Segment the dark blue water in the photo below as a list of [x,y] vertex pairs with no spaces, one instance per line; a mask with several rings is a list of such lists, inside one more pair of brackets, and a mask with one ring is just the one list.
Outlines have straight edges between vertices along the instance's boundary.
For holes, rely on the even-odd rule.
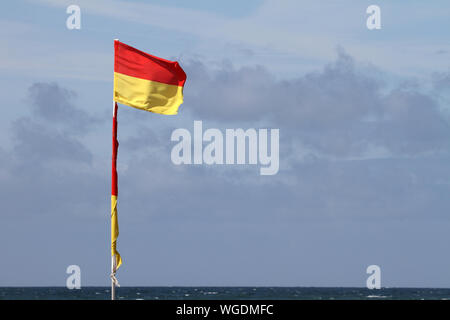
[[[400,288],[384,288],[377,290],[371,290],[364,288],[315,288],[293,287],[121,287],[116,289],[116,298],[134,300],[181,300],[200,299],[204,300],[249,299],[275,300],[279,299],[298,300],[359,300],[363,299],[382,300],[445,300],[450,299],[450,289]],[[64,287],[0,287],[0,300],[15,299],[37,300],[41,299],[60,300],[75,300],[80,299],[95,300],[110,299],[110,288],[104,287],[87,287],[77,290],[70,290]]]

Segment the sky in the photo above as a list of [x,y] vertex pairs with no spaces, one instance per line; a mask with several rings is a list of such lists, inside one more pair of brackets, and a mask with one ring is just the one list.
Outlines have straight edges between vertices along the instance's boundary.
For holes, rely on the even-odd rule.
[[[110,219],[111,129],[113,70],[113,38],[160,57],[179,61],[188,76],[178,116],[162,116],[120,105],[118,112],[119,239],[118,248],[124,262],[117,275],[122,286],[290,286],[365,287],[368,265],[380,265],[382,287],[450,287],[450,257],[446,250],[450,241],[450,43],[448,39],[450,4],[446,1],[306,1],[253,0],[249,1],[76,1],[39,0],[33,1],[9,1],[0,10],[0,92],[3,106],[0,121],[0,235],[1,251],[0,286],[65,286],[67,265],[80,265],[82,286],[108,286],[110,269]],[[202,120],[204,128],[267,128],[280,129],[280,167],[277,175],[261,176],[256,165],[175,165],[171,160],[171,133],[181,127],[193,132],[194,120]],[[381,8],[381,30],[366,29],[366,8],[374,3]],[[81,8],[81,29],[68,30],[66,8],[73,3]]]

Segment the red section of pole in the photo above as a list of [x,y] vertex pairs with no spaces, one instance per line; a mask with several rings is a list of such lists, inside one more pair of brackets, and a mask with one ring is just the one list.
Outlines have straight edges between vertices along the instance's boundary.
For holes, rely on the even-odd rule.
[[117,196],[118,194],[117,173],[116,167],[117,157],[118,146],[117,133],[117,111],[118,107],[116,102],[114,105],[113,116],[112,137],[112,184],[111,195],[113,195]]

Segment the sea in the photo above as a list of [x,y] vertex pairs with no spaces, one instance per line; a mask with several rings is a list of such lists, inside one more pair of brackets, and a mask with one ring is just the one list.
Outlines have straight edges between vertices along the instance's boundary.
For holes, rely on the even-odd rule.
[[[450,289],[434,288],[383,288],[370,290],[366,288],[335,288],[313,287],[121,287],[116,289],[116,299],[121,300],[450,300]],[[110,300],[110,287],[86,287],[79,289],[69,289],[65,287],[0,287],[0,300]]]

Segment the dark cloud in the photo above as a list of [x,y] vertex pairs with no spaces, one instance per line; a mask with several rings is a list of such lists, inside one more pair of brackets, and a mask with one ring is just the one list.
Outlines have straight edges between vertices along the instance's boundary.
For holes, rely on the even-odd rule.
[[382,111],[382,119],[375,124],[375,131],[371,139],[379,144],[385,146],[396,155],[419,155],[431,152],[450,152],[450,128],[444,117],[439,111],[439,106],[436,100],[431,96],[418,92],[406,90],[393,90],[384,97],[381,105]]
[[185,91],[185,99],[187,104],[195,110],[197,114],[205,118],[216,119],[223,121],[259,119],[268,112],[274,99],[270,97],[270,92],[275,84],[275,78],[264,68],[259,66],[253,67],[246,67],[236,70],[230,65],[211,74],[205,65],[198,61],[194,61],[185,65],[186,72],[189,76]]
[[[281,128],[283,137],[300,141],[309,148],[323,155],[343,157],[356,157],[364,155],[371,147],[382,148],[397,155],[409,155],[449,150],[450,129],[439,110],[439,106],[435,97],[431,94],[423,93],[423,89],[413,82],[402,83],[393,88],[388,87],[385,75],[374,67],[360,64],[342,50],[338,50],[338,56],[336,61],[327,65],[320,71],[309,73],[291,80],[279,80],[262,66],[235,68],[229,64],[213,72],[197,60],[186,65],[189,78],[185,101],[188,106],[193,109],[197,118],[209,119],[225,123],[233,123],[245,121],[250,126],[260,125],[261,121],[271,127]],[[440,86],[445,85],[446,77],[441,77]]]
[[92,153],[80,142],[66,133],[53,130],[50,127],[39,124],[28,118],[21,118],[13,123],[12,130],[14,137],[14,148],[15,154],[22,162],[38,164],[49,161],[67,161],[77,163],[81,162],[90,163],[92,160]]
[[84,111],[74,106],[73,101],[77,96],[75,92],[62,87],[55,83],[34,83],[28,90],[28,99],[31,104],[33,114],[37,117],[55,125],[62,124],[71,129],[80,132],[84,131],[97,120]]
[[59,161],[78,163],[90,163],[92,160],[92,153],[79,141],[78,136],[85,133],[87,129],[94,121],[92,117],[80,109],[75,107],[71,101],[77,96],[75,92],[62,87],[55,83],[35,83],[28,88],[28,99],[31,105],[30,110],[35,117],[22,117],[13,122],[11,130],[14,143],[13,149],[15,158],[18,163],[33,163],[37,165],[43,164],[50,161],[54,164]]
[[[95,191],[103,188],[101,182],[106,178],[104,173],[100,173],[92,168],[93,154],[79,139],[80,129],[86,127],[90,121],[90,116],[73,106],[71,101],[76,94],[56,84],[46,84],[40,83],[32,85],[29,89],[31,102],[31,111],[35,117],[26,116],[15,120],[11,123],[12,146],[3,164],[7,169],[4,173],[2,183],[0,187],[6,196],[5,202],[8,208],[8,215],[25,215],[30,213],[43,215],[68,214],[74,214],[81,208],[96,207]],[[75,118],[71,118],[71,114],[75,114]],[[84,199],[80,203],[77,199]],[[51,109],[55,112],[53,116]]]

